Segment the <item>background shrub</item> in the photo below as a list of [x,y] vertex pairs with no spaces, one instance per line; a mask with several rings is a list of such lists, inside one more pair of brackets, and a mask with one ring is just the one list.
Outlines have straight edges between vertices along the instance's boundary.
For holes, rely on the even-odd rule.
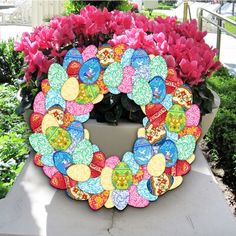
[[24,61],[23,57],[23,53],[21,53],[14,51],[14,39],[9,39],[11,40],[1,42],[0,45],[0,111],[0,198],[6,197],[5,196],[12,185],[17,175],[20,171],[24,164],[29,152],[27,143],[29,130],[22,116],[16,115],[16,107],[18,106],[18,102],[16,98],[17,88],[17,81],[19,77],[23,76],[23,65]]
[[212,89],[216,91],[219,95],[221,99],[221,105],[216,117],[211,128],[207,135],[206,139],[208,142],[208,146],[211,150],[211,158],[217,161],[219,167],[221,167],[224,169],[225,173],[223,180],[236,192],[236,132],[236,105],[235,101],[236,95],[236,78],[230,74],[226,68],[222,68],[217,72],[208,81],[208,83]]
[[80,1],[76,0],[68,0],[65,4],[65,13],[68,14],[74,13],[75,14],[79,13],[81,8],[85,7],[88,4],[93,5],[97,7],[102,9],[105,7],[110,11],[114,10],[115,9],[122,11],[130,11],[133,7],[134,6],[127,1],[128,0],[116,1],[111,0],[103,1],[88,1],[84,0]]
[[14,51],[14,40],[12,39],[7,40],[9,41],[4,41],[0,43],[0,83],[4,83],[15,84],[17,79],[20,77],[23,77],[24,73],[23,72],[23,66],[24,60],[23,53],[21,53]]

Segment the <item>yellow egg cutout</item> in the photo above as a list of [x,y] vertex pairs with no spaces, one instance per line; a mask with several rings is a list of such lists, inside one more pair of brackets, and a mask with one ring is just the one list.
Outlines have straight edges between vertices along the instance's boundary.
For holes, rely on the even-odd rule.
[[195,154],[193,154],[187,159],[185,160],[190,164],[192,164],[195,160],[196,157]]
[[109,209],[114,207],[114,204],[112,200],[112,192],[114,191],[110,191],[108,199],[106,202],[104,206]]
[[165,156],[162,154],[157,154],[153,156],[148,163],[147,167],[148,173],[152,176],[160,176],[165,170],[166,161],[165,160]]
[[146,115],[146,113],[145,106],[140,106],[143,113]]
[[109,167],[104,167],[102,171],[100,176],[100,180],[101,184],[105,191],[106,190],[113,190],[115,189],[112,183],[112,175],[113,169]]
[[137,132],[137,134],[138,138],[143,137],[145,137],[145,128],[139,128]]
[[90,178],[91,174],[90,168],[87,165],[83,164],[78,164],[70,166],[67,170],[67,175],[72,179],[76,181],[78,181],[82,182],[86,181]]
[[102,101],[104,97],[104,95],[103,94],[99,94],[92,102],[94,104],[96,104]]
[[183,181],[183,177],[181,176],[176,176],[172,178],[174,179],[172,184],[169,190],[172,190],[178,187],[182,184]]
[[67,80],[66,80],[61,89],[61,92],[62,98],[68,101],[72,101],[75,100],[79,93],[79,85],[78,81],[76,77],[71,77]]
[[47,128],[48,128],[52,126],[56,127],[60,127],[59,126],[57,119],[53,116],[49,114],[46,114],[43,119],[42,122],[42,126],[41,124],[42,129],[42,133],[44,133],[45,135]]
[[86,129],[84,129],[84,138],[88,140],[90,139],[90,134],[88,130]]

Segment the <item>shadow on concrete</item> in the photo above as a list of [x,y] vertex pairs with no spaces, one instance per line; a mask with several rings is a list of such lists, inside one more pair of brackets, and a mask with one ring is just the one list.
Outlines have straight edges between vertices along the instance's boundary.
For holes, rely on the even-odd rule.
[[24,169],[23,167],[22,173],[17,179],[11,190],[5,198],[0,200],[0,236],[5,235],[3,236],[10,235],[40,235],[40,229],[37,223],[36,217],[33,213],[33,208],[34,204],[28,195],[29,192],[25,189],[24,185],[21,184],[23,180],[26,176],[25,172],[29,163],[26,163]]

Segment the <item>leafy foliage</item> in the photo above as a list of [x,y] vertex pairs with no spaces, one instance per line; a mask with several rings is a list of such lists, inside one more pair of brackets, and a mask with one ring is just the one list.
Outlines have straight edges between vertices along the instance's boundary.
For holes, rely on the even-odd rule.
[[22,69],[23,69],[24,58],[22,52],[18,52],[14,51],[14,43],[13,39],[9,39],[8,41],[4,41],[0,43],[0,66],[1,64],[0,71],[0,83],[4,83],[15,84],[17,79],[20,77],[23,77],[24,74]]
[[83,8],[88,4],[93,5],[97,7],[102,9],[106,7],[109,11],[111,11],[115,9],[123,11],[129,11],[131,10],[133,6],[129,2],[125,0],[119,1],[114,1],[110,0],[104,1],[88,1],[84,0],[80,1],[74,0],[70,0],[65,3],[65,13],[68,15],[72,13],[77,14],[79,13],[81,8]]
[[18,103],[15,95],[17,91],[15,87],[11,85],[7,84],[2,84],[0,87],[0,134],[1,132],[0,141],[0,198],[4,197],[10,188],[13,183],[15,178],[20,171],[28,155],[28,147],[27,143],[28,137],[28,129],[23,119],[23,117],[16,114],[15,110]]
[[217,161],[219,166],[223,168],[225,172],[224,181],[236,191],[236,127],[236,106],[235,102],[236,92],[236,78],[230,74],[226,68],[222,68],[214,74],[208,81],[208,83],[211,87],[214,90],[218,93],[221,99],[221,105],[216,117],[210,130],[207,135],[208,145],[212,150],[212,158]]
[[91,118],[95,119],[99,122],[106,122],[117,126],[120,119],[124,119],[132,122],[141,123],[144,117],[145,116],[140,107],[140,106],[136,105],[135,102],[129,99],[126,94],[120,94],[116,95],[109,93],[104,96],[104,98],[100,103],[96,104],[95,105],[93,110],[91,113]]

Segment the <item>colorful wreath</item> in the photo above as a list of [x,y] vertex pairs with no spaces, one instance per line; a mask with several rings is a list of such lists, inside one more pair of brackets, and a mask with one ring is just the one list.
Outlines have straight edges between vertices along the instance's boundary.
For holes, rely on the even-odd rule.
[[[81,52],[76,48],[69,50],[64,58],[63,66],[54,62],[50,67],[48,73],[48,78],[41,82],[41,90],[35,98],[30,121],[31,128],[34,132],[29,139],[33,149],[37,152],[34,157],[34,163],[42,168],[44,173],[50,178],[50,184],[55,188],[65,190],[68,196],[76,200],[87,200],[92,210],[97,210],[104,206],[108,208],[115,207],[121,211],[128,205],[135,207],[147,207],[151,201],[156,201],[158,197],[180,185],[183,180],[183,176],[191,170],[191,164],[195,158],[194,153],[196,142],[202,132],[199,126],[200,111],[197,105],[193,104],[191,88],[184,84],[173,68],[168,68],[165,59],[161,56],[149,55],[143,48],[136,49],[130,48],[124,44],[114,46],[106,45],[99,47],[92,45],[87,47]],[[92,144],[89,140],[89,132],[82,126],[89,118],[89,114],[93,110],[94,104],[99,103],[107,92],[114,94],[124,93],[137,104],[141,107],[146,116],[143,120],[143,127],[138,130],[136,139],[133,148],[133,152],[126,152],[121,159],[116,156],[106,157],[96,144]]]

